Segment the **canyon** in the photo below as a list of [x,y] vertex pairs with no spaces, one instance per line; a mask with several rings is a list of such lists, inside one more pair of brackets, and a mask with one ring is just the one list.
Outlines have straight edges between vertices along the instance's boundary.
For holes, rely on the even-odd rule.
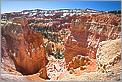
[[121,55],[120,47],[121,43],[120,39],[121,33],[121,14],[116,14],[100,11],[90,10],[88,9],[84,10],[76,9],[48,10],[42,10],[36,9],[38,10],[26,10],[19,12],[14,12],[2,14],[1,19],[1,58],[1,73],[2,71],[1,78],[3,80],[9,79],[12,80],[39,80],[43,81],[48,80],[77,80],[77,81],[82,80],[82,81],[87,80],[120,80],[120,62],[121,58],[120,53]]

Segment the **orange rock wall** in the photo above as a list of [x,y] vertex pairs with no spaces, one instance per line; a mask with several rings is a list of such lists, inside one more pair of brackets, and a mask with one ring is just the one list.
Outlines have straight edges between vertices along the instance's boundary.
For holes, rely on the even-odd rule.
[[[12,20],[16,23],[20,23],[21,25],[8,24],[5,28],[5,30],[3,27],[2,32],[3,30],[2,35],[4,37],[5,37],[7,45],[7,50],[8,54],[14,62],[16,67],[17,68],[15,69],[23,74],[32,74],[36,73],[41,69],[43,68],[44,69],[47,63],[46,55],[43,41],[43,36],[39,33],[35,32],[30,29],[29,28],[27,24],[27,19],[25,19],[19,18],[21,19]],[[15,22],[17,21],[19,20],[19,22]],[[46,71],[45,74],[46,75]],[[46,76],[44,77],[46,78]]]
[[79,19],[73,20],[72,23],[70,31],[71,29],[71,35],[69,36],[65,45],[65,52],[64,54],[65,60],[67,64],[71,61],[73,57],[78,55],[89,56],[91,58],[96,58],[96,53],[98,48],[99,42],[107,40],[112,39],[120,38],[119,35],[121,29],[120,24],[120,17],[117,16],[112,14],[101,14],[97,15],[90,15],[80,16]]

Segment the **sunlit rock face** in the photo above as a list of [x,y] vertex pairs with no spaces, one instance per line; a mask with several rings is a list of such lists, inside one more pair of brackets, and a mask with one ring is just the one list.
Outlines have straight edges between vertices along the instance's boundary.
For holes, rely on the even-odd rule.
[[97,54],[96,53],[97,61],[97,68],[99,72],[106,73],[113,73],[113,76],[118,76],[120,73],[120,65],[121,55],[120,57],[121,50],[120,52],[121,48],[120,41],[121,43],[120,39],[114,39],[116,40],[112,40],[100,42],[100,43]]
[[[27,19],[21,18],[16,19],[18,18],[15,19],[17,20],[13,19],[13,24],[9,23],[1,29],[2,31],[2,37],[4,37],[7,45],[7,48],[4,48],[3,53],[3,57],[6,49],[6,51],[7,55],[12,59],[15,65],[17,71],[21,72],[23,74],[32,74],[37,73],[41,68],[46,69],[45,66],[47,62],[45,53],[45,49],[43,43],[43,35],[42,37],[41,33],[34,32],[33,30],[29,29],[27,21]],[[45,71],[45,76],[42,78],[47,78],[46,73]]]
[[1,31],[2,31],[1,41],[2,45],[1,52],[2,50],[2,66],[1,64],[2,69],[3,79],[10,79],[14,78],[17,80],[27,79],[32,80],[40,80],[44,79],[57,80],[65,79],[72,80],[70,79],[79,80],[111,80],[115,76],[119,77],[120,67],[120,34],[120,15],[118,14],[116,15],[105,12],[98,12],[94,13],[90,12],[82,11],[78,14],[75,10],[73,14],[73,11],[68,13],[61,11],[55,14],[55,10],[50,13],[42,11],[46,13],[31,11],[29,10],[20,12],[10,13],[7,14],[7,18],[3,16],[1,25],[2,25]]
[[78,56],[76,55],[88,56],[92,59],[96,59],[96,54],[98,47],[98,46],[101,41],[112,40],[119,38],[121,37],[119,35],[121,30],[120,25],[120,17],[117,16],[112,14],[97,14],[95,15],[90,15],[80,16],[79,19],[74,20],[72,21],[71,30],[70,28],[71,32],[71,33],[66,42],[65,46],[65,50],[64,55],[66,63],[69,64],[70,61],[72,61],[73,57]]

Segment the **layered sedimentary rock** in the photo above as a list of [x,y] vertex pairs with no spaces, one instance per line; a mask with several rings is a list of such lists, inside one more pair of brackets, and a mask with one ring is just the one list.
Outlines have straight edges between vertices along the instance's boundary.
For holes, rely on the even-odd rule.
[[96,58],[96,53],[98,48],[99,42],[107,40],[113,40],[121,37],[119,35],[121,30],[120,25],[120,17],[117,16],[112,14],[97,14],[95,15],[88,15],[80,16],[79,19],[76,19],[72,20],[71,31],[71,33],[67,40],[65,46],[65,50],[64,55],[67,65],[71,60],[72,62],[72,58],[78,55],[87,56],[89,56],[91,58]]
[[[120,47],[121,42],[120,39],[116,39],[114,40],[109,40],[100,42],[98,48],[96,56],[96,63],[97,61],[96,68],[98,68],[94,71],[89,72],[87,71],[82,72],[79,76],[75,76],[74,74],[70,74],[66,73],[68,74],[66,75],[62,78],[60,80],[66,81],[70,80],[73,81],[77,81],[81,80],[84,81],[93,80],[91,81],[96,80],[101,80],[103,81],[110,80],[108,81],[113,80],[117,81],[120,80],[120,76],[121,66],[120,64],[121,60],[120,53],[121,55],[121,45]],[[79,70],[78,72],[80,72]]]
[[[32,74],[37,73],[40,69],[44,69],[46,70],[45,66],[47,62],[46,58],[44,45],[43,42],[43,35],[42,37],[41,33],[34,32],[33,30],[29,29],[28,25],[26,24],[28,24],[27,19],[22,18],[15,19],[13,19],[13,23],[9,23],[2,27],[2,37],[4,37],[7,45],[7,46],[5,49],[2,45],[3,52],[2,56],[5,56],[5,54],[3,53],[7,52],[7,54],[13,61],[15,65],[17,71],[18,71],[23,74]],[[42,76],[46,79],[47,78],[46,71],[42,70],[41,71],[41,72],[45,71],[44,72]],[[16,21],[19,20],[19,22]],[[41,78],[41,75],[40,76]]]
[[[50,80],[53,80],[67,79],[70,80],[110,80],[115,76],[113,75],[118,76],[119,71],[119,67],[120,65],[118,63],[120,59],[120,55],[113,55],[115,54],[119,54],[120,43],[118,39],[119,37],[120,39],[119,33],[120,35],[120,15],[116,15],[104,12],[92,12],[92,10],[83,10],[85,11],[79,10],[69,10],[66,12],[62,11],[64,10],[58,11],[58,12],[54,10],[52,11],[38,10],[33,12],[33,10],[24,10],[26,11],[3,14],[2,17],[2,38],[2,50],[2,73],[6,73],[8,74],[3,74],[3,79],[14,78],[18,81],[18,79],[41,80],[41,78],[47,79],[49,76]],[[106,41],[105,44],[101,41]],[[34,74],[35,75],[30,75],[30,74]],[[107,60],[107,56],[109,56],[108,58]],[[96,61],[98,62],[96,65]],[[106,48],[107,46],[108,50]],[[110,41],[113,40],[115,41]],[[100,46],[103,45],[102,47]],[[112,46],[114,47],[109,47]],[[106,52],[107,54],[104,53]],[[97,57],[96,55],[97,52]],[[97,67],[95,66],[98,65]],[[98,70],[95,69],[97,68]]]

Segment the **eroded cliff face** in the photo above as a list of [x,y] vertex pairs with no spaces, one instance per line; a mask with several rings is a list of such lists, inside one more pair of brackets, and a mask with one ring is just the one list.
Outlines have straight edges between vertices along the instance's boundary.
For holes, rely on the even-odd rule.
[[[4,54],[1,55],[5,57],[5,54],[4,53],[7,52],[7,54],[6,55],[10,57],[13,61],[15,65],[16,70],[25,75],[33,74],[39,72],[40,69],[43,69],[40,71],[45,73],[39,76],[45,79],[47,78],[46,71],[45,72],[46,68],[45,67],[47,63],[46,55],[44,46],[43,41],[43,35],[42,37],[41,33],[34,32],[33,30],[29,29],[28,25],[26,24],[28,24],[27,19],[21,18],[17,18],[19,19],[13,20],[13,23],[11,24],[9,23],[5,25],[7,26],[2,27],[2,36],[6,42],[6,48],[2,47],[3,51],[2,53]],[[19,20],[19,22],[16,21]]]
[[[120,38],[120,34],[119,36],[121,30],[120,23],[120,17],[117,16],[112,14],[97,14],[95,15],[88,15],[80,16],[79,19],[76,19],[72,21],[71,29],[69,30],[71,30],[71,34],[69,35],[67,40],[65,44],[65,50],[64,54],[65,60],[67,64],[67,65],[72,62],[73,62],[73,57],[78,56],[76,55],[87,56],[91,59],[96,59],[96,54],[98,47],[98,46],[101,41],[112,40],[119,38]],[[74,65],[76,64],[75,62]]]
[[[106,13],[98,13],[92,14],[88,13],[86,14],[76,15],[70,16],[68,15],[64,17],[60,16],[60,15],[55,17],[51,16],[40,17],[30,17],[29,19],[29,16],[25,18],[21,17],[14,17],[9,20],[9,21],[2,24],[2,38],[1,36],[2,42],[2,72],[7,73],[7,74],[3,74],[3,79],[6,78],[8,79],[8,76],[11,76],[13,78],[17,77],[15,76],[20,76],[16,79],[42,80],[41,78],[45,79],[56,80],[107,80],[111,80],[114,75],[118,77],[119,76],[120,68],[120,33],[121,30],[120,25],[120,17],[117,15]],[[114,72],[113,76],[108,78],[109,74],[110,73],[110,77],[112,73],[112,72]],[[114,71],[114,67],[117,67],[117,71]],[[8,73],[12,73],[13,74],[7,76]],[[105,62],[103,61],[108,60]],[[105,45],[104,43],[105,40]]]
[[[83,72],[80,73],[81,68],[80,70],[77,71],[81,74],[79,74],[79,75],[76,76],[75,71],[76,73],[76,70],[73,70],[74,73],[72,74],[67,73],[65,76],[66,77],[61,78],[60,80],[66,81],[70,80],[71,81],[77,81],[81,80],[84,81],[93,80],[91,81],[96,80],[100,80],[104,81],[108,80],[108,81],[112,80],[116,81],[120,80],[121,66],[120,67],[121,59],[121,53],[120,49],[121,51],[120,44],[121,43],[120,39],[117,39],[113,40],[109,40],[100,42],[98,47],[99,47],[97,51],[96,58],[96,67],[97,69],[93,71],[93,70],[89,67],[81,71]],[[89,70],[86,69],[90,68]],[[87,65],[87,64],[88,63],[84,64]],[[94,65],[91,66],[94,67]],[[89,71],[90,69],[90,73]]]

